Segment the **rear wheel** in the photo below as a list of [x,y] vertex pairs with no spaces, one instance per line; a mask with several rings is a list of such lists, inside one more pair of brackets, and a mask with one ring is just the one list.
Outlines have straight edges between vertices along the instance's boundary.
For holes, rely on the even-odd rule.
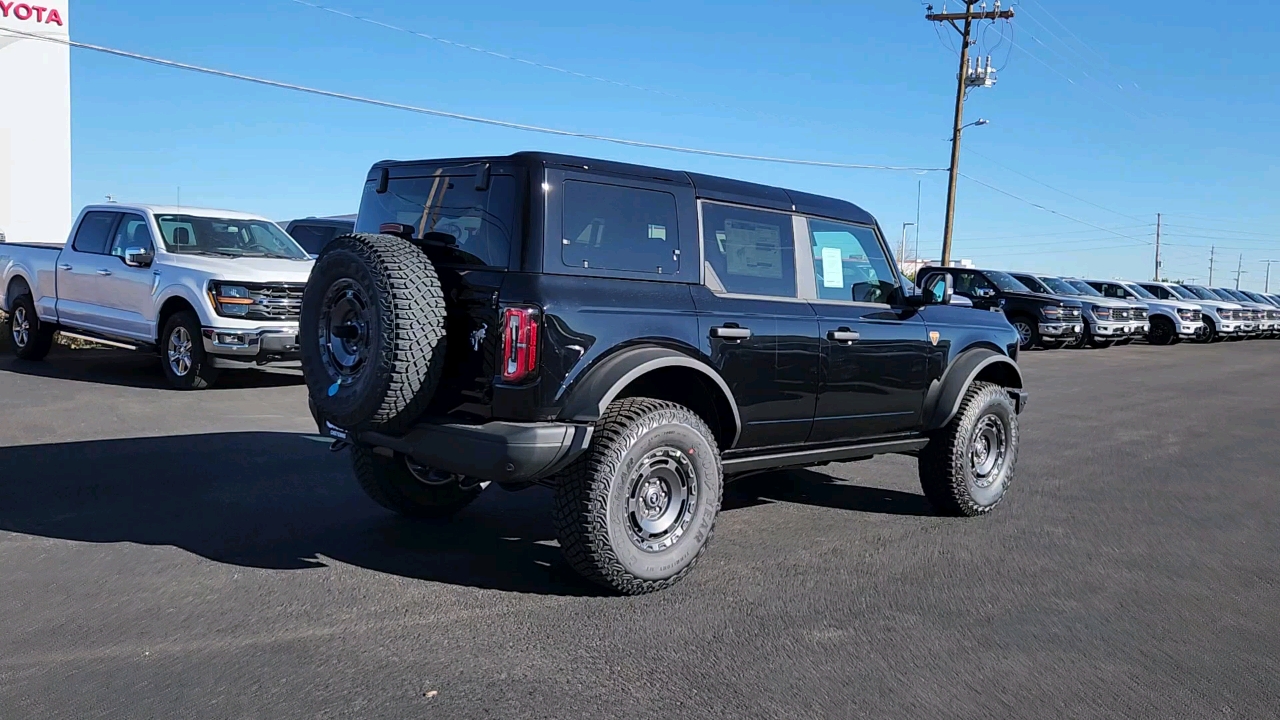
[[355,234],[337,238],[325,247],[313,270],[304,293],[300,330],[301,357],[309,393],[321,415],[346,429],[397,432],[409,426],[426,409],[438,385],[445,359],[445,302],[438,275],[424,252],[404,239],[385,235]]
[[560,476],[555,497],[555,523],[562,550],[569,564],[586,578],[623,594],[640,594],[660,590],[675,584],[689,573],[711,539],[722,498],[723,474],[714,435],[699,416],[681,405],[645,398],[629,398],[612,403],[598,424],[589,449]]
[[1014,477],[1019,444],[1018,417],[1012,400],[1004,387],[978,381],[967,390],[957,415],[944,429],[936,433],[919,457],[919,472],[922,488],[931,505],[942,515],[973,517],[990,513],[1001,503]]
[[53,344],[54,332],[53,328],[39,319],[31,295],[25,293],[14,298],[9,316],[9,337],[17,357],[24,360],[36,361],[41,360],[47,355]]
[[384,508],[405,516],[420,519],[440,520],[450,518],[476,499],[490,483],[473,481],[465,476],[447,473],[422,466],[406,456],[385,457],[363,447],[351,447],[353,469],[360,486],[369,497]]

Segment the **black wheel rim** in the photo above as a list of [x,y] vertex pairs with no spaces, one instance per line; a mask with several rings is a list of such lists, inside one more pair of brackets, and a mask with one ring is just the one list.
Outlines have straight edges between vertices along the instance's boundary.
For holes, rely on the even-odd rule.
[[1004,422],[997,415],[985,415],[975,429],[969,449],[969,463],[974,486],[981,490],[987,490],[1000,481],[1009,453],[1008,429]]
[[640,461],[629,479],[626,510],[628,531],[634,544],[646,553],[661,552],[675,545],[687,530],[693,519],[698,504],[698,487],[696,471],[684,452],[675,448],[664,447],[650,451]]
[[11,333],[15,347],[20,349],[26,347],[30,339],[30,321],[27,316],[27,312],[25,307],[19,306],[14,309],[11,321]]
[[320,356],[330,378],[340,384],[349,384],[357,377],[368,363],[371,343],[370,332],[372,324],[370,306],[361,287],[352,280],[340,280],[330,287],[323,300],[319,325]]

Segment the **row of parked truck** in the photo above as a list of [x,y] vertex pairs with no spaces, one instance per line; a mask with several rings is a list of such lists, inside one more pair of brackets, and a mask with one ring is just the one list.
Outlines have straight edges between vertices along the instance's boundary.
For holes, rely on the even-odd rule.
[[1003,313],[1018,332],[1023,349],[1037,347],[1047,349],[1090,347],[1103,348],[1127,344],[1141,338],[1155,345],[1172,345],[1185,341],[1207,343],[1231,340],[1280,337],[1280,295],[1168,282],[1064,278],[1045,274],[965,268],[927,268],[920,273],[945,272],[953,278],[955,293],[968,299],[977,308]]

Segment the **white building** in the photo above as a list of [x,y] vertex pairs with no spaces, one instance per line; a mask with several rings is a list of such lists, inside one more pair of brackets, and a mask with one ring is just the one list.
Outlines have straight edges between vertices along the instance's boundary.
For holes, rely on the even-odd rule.
[[0,0],[0,230],[10,242],[63,242],[73,219],[71,201],[70,48],[5,31],[68,39],[69,0]]

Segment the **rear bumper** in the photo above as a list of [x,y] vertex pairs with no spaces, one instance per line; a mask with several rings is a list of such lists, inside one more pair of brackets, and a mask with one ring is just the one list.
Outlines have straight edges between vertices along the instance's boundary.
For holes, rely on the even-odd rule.
[[405,435],[396,437],[373,432],[362,432],[355,438],[325,422],[320,431],[328,436],[406,455],[425,466],[482,480],[503,483],[531,482],[547,478],[562,469],[585,450],[591,439],[593,425],[548,422],[540,423],[494,422],[475,425],[442,422],[420,424],[410,429]]

